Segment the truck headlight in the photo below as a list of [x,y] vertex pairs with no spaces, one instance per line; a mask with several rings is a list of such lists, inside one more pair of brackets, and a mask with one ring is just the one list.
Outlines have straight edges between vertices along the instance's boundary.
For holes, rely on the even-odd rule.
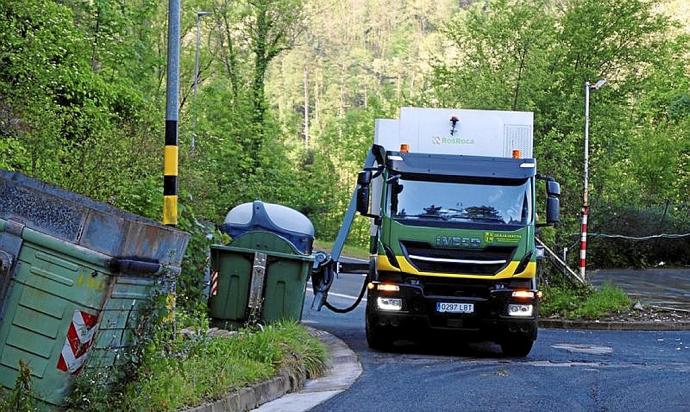
[[377,305],[379,309],[389,311],[400,311],[402,308],[402,299],[398,298],[378,297],[377,300]]
[[531,317],[533,313],[533,305],[529,304],[508,304],[508,315],[518,317]]

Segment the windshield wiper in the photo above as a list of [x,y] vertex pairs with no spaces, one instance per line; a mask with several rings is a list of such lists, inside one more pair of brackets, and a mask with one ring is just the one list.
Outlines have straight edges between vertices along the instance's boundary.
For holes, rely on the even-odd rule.
[[485,221],[498,222],[505,223],[505,222],[502,218],[490,217],[482,217],[477,216],[473,217],[468,217],[468,219],[475,220],[481,220]]
[[503,219],[501,218],[492,217],[470,216],[466,214],[455,214],[451,215],[445,216],[448,220],[453,219],[459,219],[471,221],[474,220],[497,222],[505,223]]
[[428,214],[425,213],[421,214],[410,215],[400,216],[396,216],[399,218],[431,218],[443,220],[448,220],[447,216],[438,215],[434,214]]
[[465,214],[451,214],[444,216],[448,219],[461,219],[468,220],[473,218]]

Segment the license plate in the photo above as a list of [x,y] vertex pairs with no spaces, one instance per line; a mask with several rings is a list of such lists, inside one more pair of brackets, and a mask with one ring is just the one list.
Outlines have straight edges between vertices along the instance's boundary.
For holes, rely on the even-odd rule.
[[474,313],[474,304],[470,303],[464,303],[442,302],[437,302],[436,306],[437,312],[454,313]]

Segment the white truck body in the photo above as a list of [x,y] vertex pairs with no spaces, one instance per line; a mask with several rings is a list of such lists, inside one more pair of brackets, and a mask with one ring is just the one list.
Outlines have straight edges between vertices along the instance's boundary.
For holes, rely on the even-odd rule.
[[[513,150],[520,150],[521,158],[533,158],[533,112],[429,108],[402,107],[400,111],[399,119],[376,119],[374,144],[380,145],[389,151],[399,151],[401,144],[408,144],[409,152],[422,153],[481,156],[494,157],[512,157]],[[380,216],[380,208],[383,179],[379,177],[372,181],[371,212]],[[451,120],[454,116],[457,120],[454,128]],[[372,236],[377,228],[372,224]]]
[[[390,151],[398,151],[401,144],[408,144],[410,152],[423,153],[501,157],[511,157],[514,149],[520,150],[522,158],[531,158],[533,154],[533,112],[518,112],[486,110],[444,109],[403,107],[400,111],[399,119],[376,119],[374,143],[382,146]],[[453,117],[458,118],[454,129],[451,121]]]

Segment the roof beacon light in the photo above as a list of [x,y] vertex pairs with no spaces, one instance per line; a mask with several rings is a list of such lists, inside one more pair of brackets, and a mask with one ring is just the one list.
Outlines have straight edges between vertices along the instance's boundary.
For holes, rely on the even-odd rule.
[[452,115],[449,120],[451,123],[452,127],[450,131],[450,135],[452,136],[455,134],[456,130],[456,126],[459,120],[457,116],[456,115]]
[[512,158],[516,159],[520,159],[521,157],[521,153],[519,149],[516,149],[512,150]]
[[409,144],[406,144],[404,143],[400,145],[400,152],[403,153],[408,153],[409,151]]

